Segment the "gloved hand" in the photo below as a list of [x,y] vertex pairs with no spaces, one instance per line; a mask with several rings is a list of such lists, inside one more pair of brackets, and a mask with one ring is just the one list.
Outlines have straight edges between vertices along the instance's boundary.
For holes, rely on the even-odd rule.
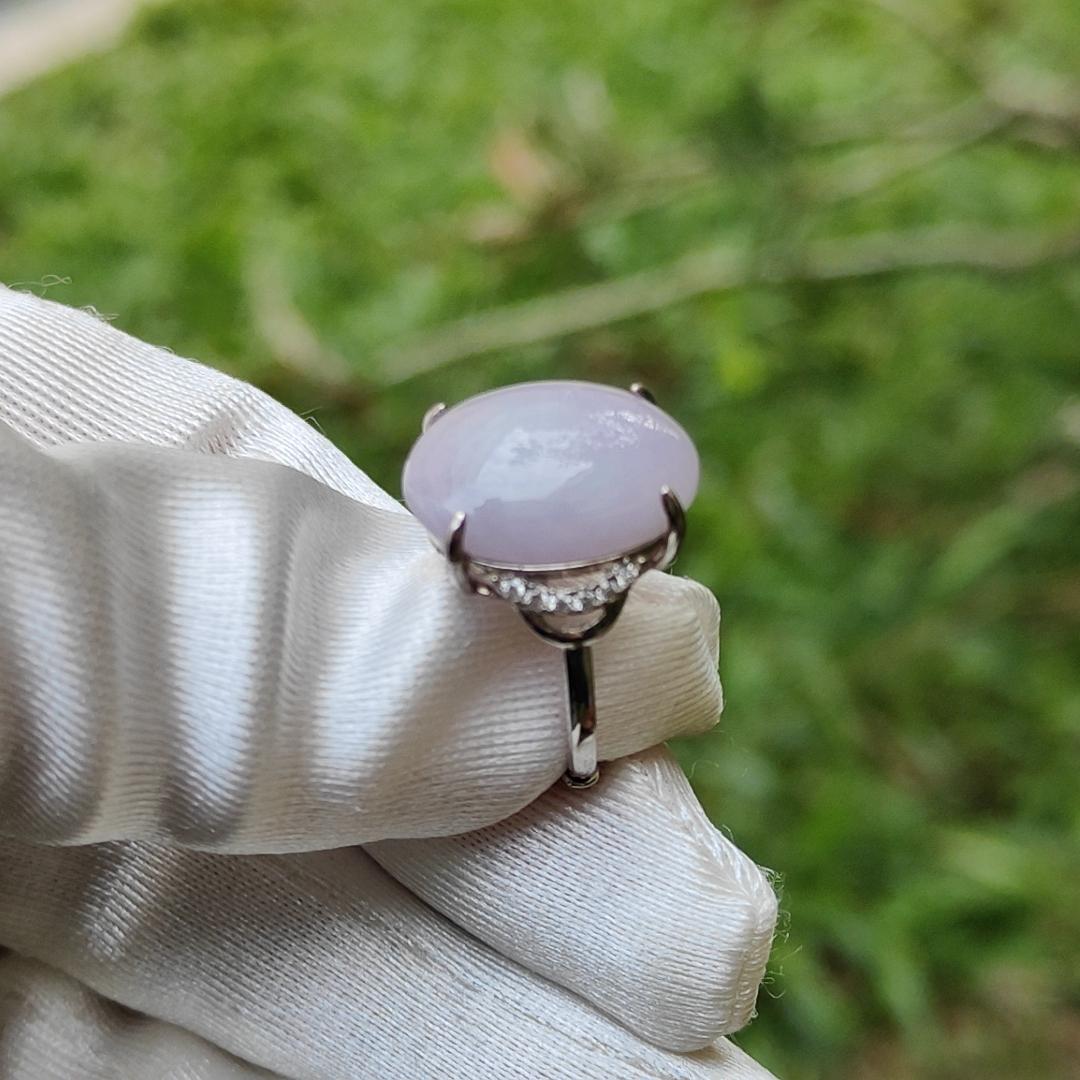
[[93,316],[0,288],[0,951],[0,1074],[8,1080],[251,1077],[407,1079],[763,1078],[769,1075],[721,1037],[749,1020],[773,931],[777,903],[763,873],[707,822],[677,767],[656,743],[712,725],[719,713],[716,603],[701,586],[654,572],[636,585],[619,626],[595,648],[604,779],[590,792],[564,790],[563,662],[503,604],[460,596],[417,522],[309,426],[254,388],[121,334]]

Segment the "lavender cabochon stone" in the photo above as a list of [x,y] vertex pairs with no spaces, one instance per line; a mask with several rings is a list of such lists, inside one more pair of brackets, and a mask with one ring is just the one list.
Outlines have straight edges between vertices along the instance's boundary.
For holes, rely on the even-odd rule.
[[470,398],[443,413],[417,440],[403,468],[403,495],[409,508],[443,547],[454,513],[466,512],[465,551],[474,560],[525,567],[598,560],[634,549],[665,534],[668,524],[659,493],[667,484],[687,508],[696,494],[699,476],[698,454],[686,431],[664,411],[629,391],[586,382],[546,381],[514,385]]

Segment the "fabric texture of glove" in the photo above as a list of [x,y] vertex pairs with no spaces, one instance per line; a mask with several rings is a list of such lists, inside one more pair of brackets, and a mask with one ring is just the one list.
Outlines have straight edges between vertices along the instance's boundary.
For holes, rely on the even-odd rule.
[[[654,573],[637,584],[620,624],[596,649],[602,756],[616,761],[591,793],[550,788],[564,765],[566,721],[560,656],[533,637],[506,606],[460,596],[416,521],[309,426],[252,387],[124,336],[95,317],[0,288],[0,835],[0,946],[15,950],[0,965],[0,1073],[21,1079],[57,1075],[82,1045],[100,1075],[348,1077],[767,1077],[719,1036],[749,1020],[775,922],[776,902],[764,874],[708,823],[671,759],[648,746],[716,722],[716,603],[700,585]],[[42,1015],[60,1036],[48,1051]]]

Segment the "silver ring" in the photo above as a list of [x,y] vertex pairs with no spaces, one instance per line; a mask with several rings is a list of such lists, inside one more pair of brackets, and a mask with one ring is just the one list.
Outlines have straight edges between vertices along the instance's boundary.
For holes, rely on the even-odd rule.
[[[614,625],[635,582],[649,569],[666,570],[675,559],[686,532],[686,517],[682,503],[672,487],[663,483],[654,493],[666,525],[662,533],[628,551],[580,561],[524,565],[472,555],[469,550],[470,513],[463,509],[453,511],[444,535],[431,537],[444,556],[460,589],[469,595],[499,598],[512,604],[533,632],[563,651],[567,691],[568,743],[565,783],[574,788],[590,787],[598,781],[596,725],[597,713],[591,645]],[[692,447],[681,428],[655,408],[654,398],[643,386],[635,383],[630,389],[659,416],[664,416]],[[421,428],[425,434],[448,410],[441,402],[427,411]],[[406,501],[416,513],[420,498],[410,499],[409,466],[407,462],[404,482]],[[432,515],[416,514],[431,529]]]

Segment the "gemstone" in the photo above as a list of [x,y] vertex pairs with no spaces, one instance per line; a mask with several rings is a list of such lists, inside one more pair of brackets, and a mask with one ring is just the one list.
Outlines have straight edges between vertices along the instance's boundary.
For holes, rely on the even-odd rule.
[[473,397],[443,412],[417,440],[404,466],[403,491],[406,504],[442,548],[456,512],[466,513],[464,548],[470,560],[521,567],[594,562],[616,558],[664,536],[669,524],[661,499],[661,489],[668,485],[686,508],[697,494],[699,457],[685,429],[658,407],[630,391],[586,382],[548,381],[514,385]]

